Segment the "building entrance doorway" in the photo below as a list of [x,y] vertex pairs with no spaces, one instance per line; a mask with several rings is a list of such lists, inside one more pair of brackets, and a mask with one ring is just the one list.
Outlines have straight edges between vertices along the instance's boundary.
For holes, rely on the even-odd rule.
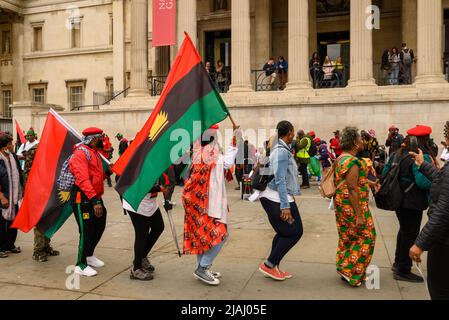
[[223,30],[221,31],[216,31],[206,32],[206,36],[205,53],[204,61],[207,62],[207,61],[211,63],[214,68],[219,60],[221,60],[226,68],[231,66],[231,30]]
[[[350,34],[348,30],[343,32],[322,33],[318,34],[318,54],[320,58],[320,65],[324,67],[322,73],[328,73],[330,69],[323,66],[326,56],[329,56],[334,74],[338,72],[338,74],[331,77],[330,75],[324,76],[324,80],[334,80],[321,83],[320,86],[329,86],[336,87],[334,86],[342,87],[346,86],[349,78],[350,52]],[[341,60],[342,66],[336,64],[337,60]]]

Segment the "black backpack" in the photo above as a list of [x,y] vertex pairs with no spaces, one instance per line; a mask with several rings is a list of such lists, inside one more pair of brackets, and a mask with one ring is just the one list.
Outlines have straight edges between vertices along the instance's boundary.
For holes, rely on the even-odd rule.
[[398,209],[401,205],[403,200],[404,194],[408,192],[412,189],[415,184],[414,181],[404,192],[402,189],[399,182],[400,164],[407,157],[402,155],[401,151],[397,151],[392,157],[391,164],[389,170],[381,178],[381,186],[379,191],[375,194],[375,198],[376,206],[380,209],[390,211],[394,211]]
[[[251,186],[253,190],[264,191],[266,190],[268,184],[274,179],[274,175],[270,167],[270,163],[268,160],[267,163],[263,164],[258,164],[253,170],[250,174],[251,184]],[[277,148],[283,148],[289,151],[290,155],[291,154],[291,150],[287,149],[287,148],[279,144],[277,144],[275,148],[273,150]]]
[[311,137],[307,137],[309,140],[310,138],[311,143],[308,153],[310,157],[314,157],[316,156],[318,151],[317,150],[316,144],[315,143]]

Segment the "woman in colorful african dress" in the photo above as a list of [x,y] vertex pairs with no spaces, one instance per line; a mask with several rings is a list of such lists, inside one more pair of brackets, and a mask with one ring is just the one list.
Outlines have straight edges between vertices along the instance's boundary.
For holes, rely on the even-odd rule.
[[228,237],[227,223],[228,213],[228,206],[225,182],[225,170],[229,169],[234,162],[237,151],[237,147],[231,146],[224,157],[217,140],[216,133],[219,126],[214,126],[203,135],[202,141],[198,140],[194,143],[190,178],[186,181],[182,199],[185,211],[184,232],[184,255],[196,254],[198,265],[193,275],[197,279],[211,285],[219,285],[221,274],[210,270],[214,261]]
[[357,128],[348,127],[344,129],[341,139],[341,148],[343,153],[337,160],[335,168],[335,184],[339,187],[335,196],[335,206],[336,220],[339,238],[337,255],[336,256],[337,272],[344,281],[355,287],[360,286],[366,279],[366,270],[370,263],[373,255],[376,237],[376,233],[373,219],[368,205],[369,201],[369,196],[368,167],[366,162],[362,159],[356,157],[366,146],[363,142]]

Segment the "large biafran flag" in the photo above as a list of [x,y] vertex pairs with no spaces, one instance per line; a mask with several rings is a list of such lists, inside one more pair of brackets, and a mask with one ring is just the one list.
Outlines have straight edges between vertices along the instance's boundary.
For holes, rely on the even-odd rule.
[[25,189],[23,201],[17,216],[12,227],[19,229],[24,232],[28,232],[35,226],[50,239],[73,212],[70,204],[68,192],[61,192],[57,187],[57,180],[63,164],[68,157],[72,154],[74,145],[81,141],[81,136],[53,110],[50,110],[48,114],[39,144]]
[[[202,61],[189,36],[187,35],[179,51],[166,82],[163,92],[150,117],[133,142],[114,166],[114,171],[121,176],[116,186],[116,190],[136,211],[142,200],[165,170],[177,159],[171,159],[171,149],[180,142],[170,140],[171,133],[178,129],[183,129],[189,134],[190,144],[198,138],[211,126],[224,120],[229,114],[228,110],[205,68]],[[194,122],[200,122],[201,130],[194,130]]]

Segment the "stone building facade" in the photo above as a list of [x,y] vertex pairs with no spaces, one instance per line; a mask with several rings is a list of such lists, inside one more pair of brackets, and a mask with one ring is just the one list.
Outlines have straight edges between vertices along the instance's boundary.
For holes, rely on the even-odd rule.
[[[235,118],[244,128],[272,128],[278,120],[290,119],[296,128],[313,129],[326,139],[334,129],[349,125],[376,128],[382,141],[388,125],[394,123],[404,129],[420,122],[432,125],[439,136],[444,121],[449,119],[449,90],[445,60],[449,54],[449,0],[211,0],[178,0],[177,36],[180,45],[184,31],[189,32],[204,60],[211,62],[212,69],[220,59],[225,65],[227,86],[223,96]],[[119,131],[132,138],[142,126],[155,104],[178,46],[152,48],[152,0],[90,0],[72,1],[50,0],[0,0],[0,112],[7,123],[12,114],[23,127],[33,126],[38,132],[43,126],[47,109],[53,107],[78,129],[91,125],[101,126],[111,135]],[[413,49],[417,59],[412,72],[413,85],[386,86],[380,67],[382,54],[386,48],[399,47],[404,41]],[[341,57],[345,67],[345,84],[329,88],[315,85],[309,67],[310,56],[316,51],[322,56]],[[265,74],[259,71],[268,58],[284,56],[289,63],[287,88],[283,91],[259,90]],[[366,22],[372,13],[377,14],[376,7],[379,11],[378,29],[367,29]],[[375,5],[374,13],[369,5]]]

